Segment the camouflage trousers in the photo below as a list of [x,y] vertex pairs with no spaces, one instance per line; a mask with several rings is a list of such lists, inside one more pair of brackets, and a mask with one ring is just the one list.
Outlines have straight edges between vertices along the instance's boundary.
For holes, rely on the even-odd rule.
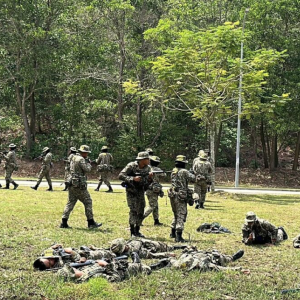
[[49,186],[52,186],[52,184],[50,176],[50,166],[42,166],[41,170],[40,171],[38,177],[37,184],[38,186],[41,182],[43,178],[44,177],[45,177],[47,181]]
[[67,219],[68,219],[70,214],[74,208],[78,200],[82,202],[84,206],[85,210],[85,214],[87,218],[87,220],[89,220],[93,219],[93,215],[92,200],[89,193],[87,189],[80,190],[82,189],[72,186],[70,186],[68,192],[69,190],[68,197],[68,201],[66,205],[63,213],[62,218]]
[[146,208],[144,212],[144,218],[145,218],[151,214],[152,212],[154,220],[155,219],[159,219],[159,215],[158,200],[158,194],[153,192],[154,191],[147,190],[146,193],[148,199],[149,205],[150,206]]
[[206,199],[207,188],[207,184],[205,180],[200,180],[200,181],[194,184],[194,193],[197,193],[199,196],[199,203],[204,203]]
[[5,170],[5,180],[11,183],[13,182],[13,179],[11,178],[14,170],[15,169],[11,167],[7,167]]
[[145,205],[145,201],[144,190],[137,190],[134,193],[127,190],[126,192],[127,202],[129,209],[130,209],[129,214],[129,224],[132,225],[139,226],[142,224],[144,213]]
[[64,181],[64,182],[68,182],[68,180],[70,176],[71,175],[70,170],[69,168],[65,168]]
[[99,172],[99,183],[100,185],[104,182],[109,188],[111,185],[109,179],[109,173],[111,172],[107,171],[103,171],[105,172]]
[[170,198],[171,205],[174,216],[174,217],[171,224],[171,228],[176,229],[176,231],[183,231],[184,229],[184,223],[186,222],[187,214],[187,203],[184,201],[178,200],[177,196]]

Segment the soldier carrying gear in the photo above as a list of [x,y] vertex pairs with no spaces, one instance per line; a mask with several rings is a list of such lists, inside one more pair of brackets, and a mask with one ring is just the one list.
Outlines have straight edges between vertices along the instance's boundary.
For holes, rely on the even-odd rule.
[[113,169],[112,164],[113,160],[113,156],[109,153],[108,152],[108,148],[107,146],[103,146],[96,162],[98,166],[97,165],[97,170],[99,173],[99,182],[97,188],[94,190],[98,192],[103,182],[107,185],[109,189],[105,192],[113,192],[109,179],[109,175]]
[[88,159],[88,155],[91,151],[87,145],[82,145],[78,150],[79,153],[73,157],[70,163],[70,172],[71,174],[69,178],[68,201],[65,207],[62,217],[62,222],[59,228],[69,228],[68,224],[68,220],[69,216],[78,200],[82,202],[85,208],[85,212],[87,219],[88,224],[88,228],[97,228],[103,225],[94,221],[93,214],[92,200],[89,193],[87,189],[87,178],[86,173],[90,172],[92,167]]
[[[9,150],[8,153],[5,155],[4,153],[0,153],[0,159],[4,159],[5,161],[5,167],[4,165],[5,173],[5,177],[6,185],[4,189],[9,189],[10,182],[14,187],[14,191],[19,186],[12,178],[12,176],[13,172],[18,170],[18,164],[17,166],[16,156],[15,152],[16,146],[15,144],[11,144],[8,146]],[[0,187],[2,187],[1,184]]]
[[208,185],[211,185],[211,178],[212,168],[211,164],[207,160],[207,154],[204,150],[200,150],[198,156],[198,158],[194,159],[193,164],[193,171],[196,176],[196,181],[194,185],[194,189],[196,194],[198,194],[200,199],[196,203],[195,209],[199,209],[200,208],[204,209],[204,204],[206,196],[207,190]]
[[[160,176],[166,176],[166,172],[161,174],[154,174],[153,177],[153,182],[149,187],[146,192],[149,204],[149,207],[145,209],[143,218],[145,219],[148,215],[149,216],[152,212],[154,220],[154,225],[157,226],[162,226],[163,224],[159,222],[159,215],[158,200],[158,196],[163,197],[164,195],[161,184],[160,185],[159,180]],[[160,158],[157,156],[150,156],[150,163],[151,171],[162,171],[158,166],[160,163]]]
[[50,187],[46,190],[49,191],[53,191],[52,184],[50,176],[50,169],[51,169],[53,165],[52,160],[52,154],[49,147],[44,147],[42,153],[38,158],[42,160],[42,166],[39,173],[37,182],[35,186],[30,188],[37,190],[43,178],[45,176],[49,186]]
[[[140,232],[140,228],[141,224],[142,224],[145,206],[145,196],[144,194],[153,180],[153,174],[149,165],[150,163],[149,156],[148,152],[139,152],[135,162],[131,162],[119,173],[119,179],[123,181],[122,185],[126,188],[126,194],[127,202],[129,209],[129,222],[130,226],[131,236],[144,237]],[[147,174],[147,176],[141,176],[136,174],[142,174],[143,173]]]
[[174,216],[173,220],[171,224],[171,232],[170,237],[175,238],[175,242],[185,242],[182,236],[182,233],[184,229],[184,223],[186,222],[187,214],[187,204],[192,205],[194,204],[193,195],[193,190],[188,188],[188,182],[195,182],[196,178],[192,173],[185,169],[185,166],[188,162],[184,155],[177,155],[175,162],[175,167],[171,174],[172,186],[168,193],[170,200]]
[[65,184],[65,189],[64,187],[63,191],[67,191],[69,187],[69,183],[70,169],[70,164],[73,157],[76,153],[77,151],[75,147],[71,147],[70,150],[68,158],[65,161],[65,174],[64,178]]
[[265,220],[257,218],[256,214],[251,211],[246,214],[245,222],[242,228],[243,240],[241,241],[247,245],[271,243],[274,244],[283,240],[287,239],[288,237],[283,227],[277,227]]

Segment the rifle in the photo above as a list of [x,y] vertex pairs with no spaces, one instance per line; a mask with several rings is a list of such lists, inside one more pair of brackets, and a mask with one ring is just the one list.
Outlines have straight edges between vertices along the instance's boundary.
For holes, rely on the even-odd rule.
[[[79,268],[84,266],[91,265],[95,264],[97,261],[93,260],[88,260],[82,263],[78,262],[68,264],[71,265],[69,266],[75,268]],[[114,260],[119,260],[128,259],[128,257],[127,255],[123,255],[121,256],[115,257]],[[52,268],[44,270],[45,271],[57,271],[63,268],[63,265],[62,267]],[[106,259],[102,259],[102,260],[107,261]]]
[[45,155],[46,153],[45,154],[41,154],[41,155],[33,159],[34,160],[42,159]]
[[281,294],[296,293],[300,292],[300,288],[295,288],[297,289],[287,289],[281,290]]
[[7,150],[0,150],[0,156],[6,155],[8,152]]

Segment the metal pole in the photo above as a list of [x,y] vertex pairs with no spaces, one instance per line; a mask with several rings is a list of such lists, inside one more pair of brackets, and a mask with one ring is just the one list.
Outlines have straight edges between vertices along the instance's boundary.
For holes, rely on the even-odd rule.
[[236,162],[235,183],[235,187],[236,189],[239,185],[239,174],[240,154],[240,145],[241,125],[241,117],[242,97],[242,80],[243,74],[242,70],[243,58],[243,46],[244,32],[245,22],[246,16],[249,11],[249,8],[246,8],[245,10],[243,22],[242,31],[241,49],[240,62],[240,68],[239,85],[239,89],[238,110],[238,115],[237,130],[237,134],[236,155]]

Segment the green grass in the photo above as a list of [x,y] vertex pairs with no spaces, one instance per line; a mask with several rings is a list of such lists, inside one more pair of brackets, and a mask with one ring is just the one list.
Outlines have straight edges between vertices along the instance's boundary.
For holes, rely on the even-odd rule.
[[[67,200],[67,193],[59,191],[46,192],[44,187],[35,192],[28,187],[21,187],[16,190],[0,190],[0,299],[114,299],[118,300],[133,299],[163,299],[167,300],[190,299],[300,299],[300,293],[286,296],[279,295],[278,291],[285,288],[296,288],[300,282],[300,250],[293,249],[291,239],[299,233],[300,200],[297,196],[233,195],[222,193],[209,194],[205,210],[196,210],[190,207],[184,238],[190,237],[193,244],[197,245],[199,249],[210,249],[215,248],[230,255],[241,248],[245,250],[245,257],[231,265],[251,270],[249,275],[236,271],[200,273],[196,271],[188,273],[167,269],[155,272],[149,276],[140,276],[118,284],[112,284],[102,279],[95,279],[83,284],[64,283],[51,273],[35,272],[32,267],[32,263],[39,254],[54,242],[59,242],[66,246],[94,245],[108,247],[111,240],[118,237],[129,238],[128,221],[128,210],[123,189],[111,194],[91,191],[94,205],[95,220],[104,223],[100,230],[88,230],[82,204],[78,202],[68,222],[74,229],[64,230],[58,228],[62,212]],[[241,226],[248,210],[254,210],[259,217],[267,219],[274,224],[284,226],[289,234],[289,240],[272,247],[246,247],[241,242]],[[164,223],[164,227],[154,227],[152,215],[146,219],[141,231],[148,237],[170,243],[174,242],[169,237],[172,214],[169,201],[164,198],[160,200],[160,221]],[[200,234],[195,230],[201,223],[216,221],[233,231],[231,235]]]

